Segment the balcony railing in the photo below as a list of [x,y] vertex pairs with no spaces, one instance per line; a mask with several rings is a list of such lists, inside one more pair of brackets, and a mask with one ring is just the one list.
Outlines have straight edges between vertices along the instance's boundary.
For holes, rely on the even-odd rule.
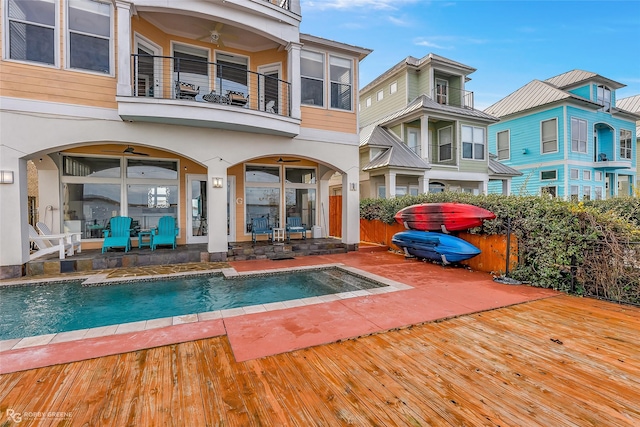
[[290,10],[290,0],[264,0],[270,3],[280,7],[287,10]]
[[213,63],[189,58],[156,56],[136,54],[132,56],[133,75],[133,96],[161,99],[169,99],[194,102],[260,111],[287,117],[291,117],[291,84],[277,78],[277,72],[270,74],[262,74],[250,71],[241,66],[227,63]]
[[474,109],[474,92],[448,87],[443,88],[439,87],[432,90],[431,94],[431,98],[439,104],[448,105],[461,108]]

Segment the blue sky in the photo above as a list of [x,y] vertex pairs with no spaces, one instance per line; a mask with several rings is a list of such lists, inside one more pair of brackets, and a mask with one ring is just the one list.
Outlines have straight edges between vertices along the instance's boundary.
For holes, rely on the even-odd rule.
[[495,1],[464,0],[460,1],[396,0],[301,0],[302,14],[301,32],[345,43],[372,49],[372,53],[360,63],[360,88],[407,56],[421,57],[434,53],[476,68],[466,89],[475,92],[475,108],[484,109],[534,79],[543,80],[574,69],[589,70],[628,86],[617,91],[618,98],[640,94],[640,0],[610,1],[523,0]]

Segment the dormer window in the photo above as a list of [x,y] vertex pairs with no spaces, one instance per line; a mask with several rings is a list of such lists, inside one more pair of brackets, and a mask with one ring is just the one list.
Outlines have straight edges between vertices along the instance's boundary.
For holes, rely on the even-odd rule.
[[611,91],[608,87],[600,84],[597,88],[597,102],[604,107],[599,111],[610,112],[611,106]]
[[440,104],[447,105],[448,103],[448,81],[440,79],[436,79],[436,102]]

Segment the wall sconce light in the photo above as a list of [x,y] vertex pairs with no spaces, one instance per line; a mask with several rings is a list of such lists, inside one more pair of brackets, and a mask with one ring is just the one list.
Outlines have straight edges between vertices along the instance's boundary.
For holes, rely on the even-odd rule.
[[522,154],[524,155],[528,154],[528,150],[529,149],[525,148],[522,150]]
[[0,170],[0,183],[3,184],[13,184],[14,182],[14,175],[13,171],[2,170],[1,172]]
[[213,188],[222,188],[223,186],[223,178],[221,177],[214,177],[213,180]]
[[357,183],[350,183],[350,191],[357,191]]

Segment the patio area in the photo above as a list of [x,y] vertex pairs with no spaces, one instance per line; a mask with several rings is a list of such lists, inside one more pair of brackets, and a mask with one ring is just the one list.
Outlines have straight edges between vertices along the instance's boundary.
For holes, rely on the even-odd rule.
[[0,409],[6,422],[8,409],[21,414],[54,412],[55,417],[22,419],[38,425],[68,424],[137,425],[390,425],[588,425],[631,426],[640,422],[640,362],[637,357],[637,337],[640,330],[640,309],[530,287],[496,284],[487,274],[411,260],[391,253],[361,248],[360,252],[303,257],[285,260],[237,261],[227,263],[238,272],[338,263],[407,284],[407,290],[243,314],[143,331],[1,351],[0,366],[5,374],[0,377]]

